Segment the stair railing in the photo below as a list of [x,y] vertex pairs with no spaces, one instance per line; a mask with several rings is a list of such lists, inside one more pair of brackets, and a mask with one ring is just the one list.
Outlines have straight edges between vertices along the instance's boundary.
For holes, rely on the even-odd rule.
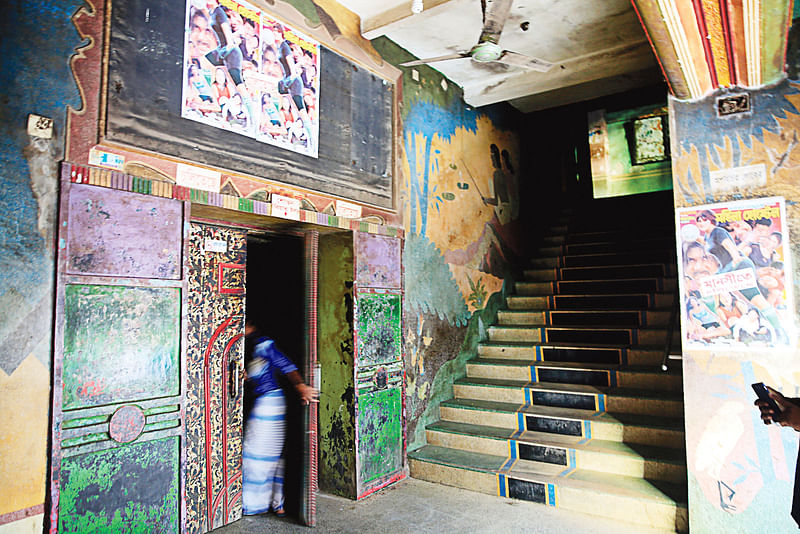
[[678,285],[676,284],[670,317],[667,330],[667,337],[661,368],[664,372],[668,371],[668,364],[673,342],[673,334],[676,320],[678,316],[678,311],[680,307],[679,302],[680,295]]

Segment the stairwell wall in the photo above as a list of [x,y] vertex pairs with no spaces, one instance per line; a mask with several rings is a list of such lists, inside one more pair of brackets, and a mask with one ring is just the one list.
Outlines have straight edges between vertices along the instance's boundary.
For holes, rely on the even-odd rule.
[[[425,444],[425,425],[439,418],[438,403],[452,397],[451,381],[465,373],[464,362],[476,354],[478,342],[501,304],[504,279],[508,282],[511,270],[521,256],[524,234],[531,232],[520,224],[521,203],[520,183],[527,175],[521,167],[520,122],[523,116],[507,104],[473,108],[464,103],[461,90],[433,69],[423,66],[404,69],[399,132],[403,177],[398,186],[398,200],[406,236],[403,254],[405,293],[403,316],[406,383],[407,450],[413,450]],[[396,65],[413,57],[388,39],[378,38],[372,43],[385,59]]]
[[[746,352],[719,350],[684,350],[683,360],[690,527],[692,532],[788,532],[797,529],[790,515],[798,437],[794,430],[763,424],[753,403],[755,396],[749,384],[762,381],[791,397],[800,397],[800,353],[796,347],[782,351],[754,348]],[[785,80],[773,86],[749,91],[752,112],[726,117],[717,117],[715,100],[727,92],[718,91],[692,103],[670,99],[674,196],[676,208],[761,197],[780,196],[785,198],[793,273],[786,273],[786,289],[793,292],[797,303],[800,257],[800,153],[797,148],[800,131],[800,83]],[[764,163],[767,172],[765,185],[744,186],[722,192],[712,189],[708,172],[716,170]],[[798,314],[795,308],[790,313],[798,325]],[[684,330],[688,321],[682,316]]]

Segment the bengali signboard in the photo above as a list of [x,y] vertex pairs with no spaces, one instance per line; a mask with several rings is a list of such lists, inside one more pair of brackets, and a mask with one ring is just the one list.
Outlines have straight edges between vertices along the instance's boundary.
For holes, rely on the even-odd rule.
[[795,341],[789,249],[783,198],[773,197],[677,209],[683,347],[688,348],[726,347],[733,349],[747,349],[757,347],[792,347]]
[[233,132],[316,158],[318,154],[319,123],[318,119],[319,97],[320,47],[318,42],[262,12],[259,8],[244,1],[224,0],[187,0],[186,8],[181,117]]

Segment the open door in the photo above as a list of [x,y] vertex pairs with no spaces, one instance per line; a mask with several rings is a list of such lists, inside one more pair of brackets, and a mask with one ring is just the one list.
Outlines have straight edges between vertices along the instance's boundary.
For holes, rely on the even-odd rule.
[[210,224],[192,223],[190,227],[188,280],[187,393],[189,400],[186,415],[187,437],[187,533],[203,533],[238,520],[242,515],[242,448],[243,430],[242,403],[244,312],[245,298],[246,230]]
[[[248,239],[246,317],[257,324],[264,334],[274,339],[277,347],[296,364],[306,383],[318,388],[318,377],[316,372],[316,339],[317,265],[318,235],[316,231],[282,233],[252,232]],[[302,407],[293,387],[279,377],[286,396],[286,440],[284,446],[285,473],[283,487],[286,510],[290,517],[305,525],[314,526],[316,519],[317,466],[317,403]]]
[[65,165],[62,172],[57,273],[57,296],[53,378],[52,441],[50,479],[50,532],[113,532],[124,528],[147,532],[179,532],[183,531],[185,360],[182,334],[185,330],[184,227],[190,205],[181,201],[74,183],[69,180],[70,165]]

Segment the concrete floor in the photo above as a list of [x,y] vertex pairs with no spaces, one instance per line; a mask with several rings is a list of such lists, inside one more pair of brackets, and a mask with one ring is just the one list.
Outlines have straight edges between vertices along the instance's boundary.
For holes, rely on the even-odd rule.
[[[405,479],[359,502],[321,493],[317,499],[317,521],[316,532],[335,533],[356,533],[369,532],[392,533],[444,533],[457,532],[470,534],[487,533],[529,533],[534,534],[557,533],[580,534],[664,534],[663,530],[656,530],[532,503],[486,495],[414,479]],[[216,530],[215,534],[275,533],[308,533],[315,532],[289,518],[279,519],[270,514],[258,516],[249,516],[229,526]]]

